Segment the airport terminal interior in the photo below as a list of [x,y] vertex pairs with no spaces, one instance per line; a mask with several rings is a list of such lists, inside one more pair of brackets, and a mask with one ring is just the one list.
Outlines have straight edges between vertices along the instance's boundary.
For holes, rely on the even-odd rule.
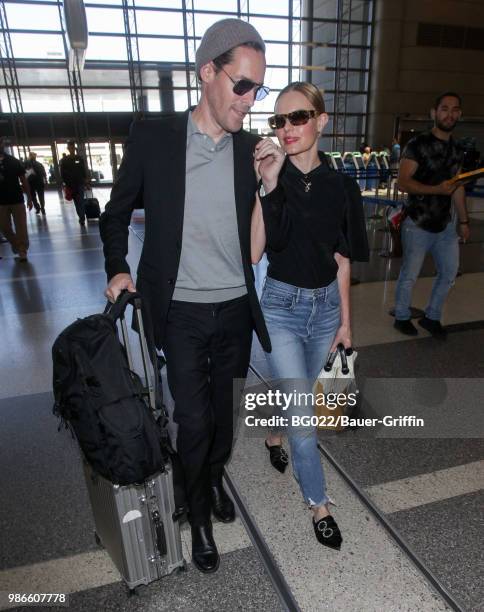
[[[483,556],[484,421],[484,178],[465,186],[471,237],[460,245],[459,273],[444,305],[445,341],[419,327],[417,337],[405,336],[393,327],[395,288],[402,261],[391,217],[406,196],[397,190],[398,158],[393,147],[432,127],[429,110],[439,92],[456,90],[462,98],[463,115],[453,134],[466,151],[467,171],[483,166],[484,136],[484,3],[480,0],[129,0],[0,0],[0,132],[11,155],[24,162],[33,151],[45,170],[45,214],[27,209],[28,260],[22,262],[0,235],[0,609],[25,609],[7,594],[63,593],[69,610],[227,611],[388,612],[480,611],[484,609]],[[239,406],[234,450],[223,481],[236,506],[236,521],[230,524],[214,521],[214,534],[221,557],[218,572],[203,575],[192,563],[189,525],[182,522],[181,536],[186,568],[129,593],[108,553],[97,541],[78,445],[53,414],[52,345],[59,333],[76,319],[104,311],[106,278],[98,218],[80,226],[73,202],[65,198],[59,165],[72,139],[88,165],[93,196],[104,210],[119,169],[131,121],[196,106],[200,94],[194,68],[195,51],[206,28],[227,16],[250,21],[267,43],[265,83],[272,93],[254,105],[243,126],[261,137],[275,137],[267,123],[279,91],[292,80],[308,80],[321,89],[330,119],[318,144],[332,169],[355,176],[361,190],[370,252],[369,263],[355,262],[351,269],[351,313],[360,417],[415,415],[425,420],[425,427],[356,427],[338,431],[319,429],[318,437],[331,503],[344,537],[340,552],[320,545],[314,537],[311,520],[290,467],[282,475],[271,466],[264,444],[266,429],[247,427],[245,404]],[[265,353],[254,335],[246,392],[264,391],[270,372]],[[435,273],[434,261],[427,255],[412,296],[412,318],[417,321],[427,303]],[[130,225],[128,262],[134,274],[143,246],[144,210],[136,207]],[[253,268],[259,295],[268,265],[265,257]],[[164,397],[169,413],[174,409],[163,371]],[[85,9],[88,39],[81,26]]]

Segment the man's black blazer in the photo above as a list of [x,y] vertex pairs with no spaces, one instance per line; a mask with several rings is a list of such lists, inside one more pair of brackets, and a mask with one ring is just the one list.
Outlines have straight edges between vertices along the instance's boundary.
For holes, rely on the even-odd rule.
[[[100,220],[100,230],[104,246],[105,264],[108,280],[120,272],[130,272],[126,259],[128,248],[128,229],[133,209],[142,202],[145,210],[145,237],[138,268],[136,285],[143,298],[154,327],[156,347],[162,348],[167,315],[176,282],[181,252],[184,209],[186,162],[187,113],[173,113],[157,119],[139,121],[132,126],[121,166],[111,194],[111,198]],[[254,276],[251,264],[250,237],[251,214],[254,205],[257,182],[253,166],[253,153],[258,137],[242,130],[233,135],[234,167],[234,180],[237,222],[244,272],[254,327],[264,350],[271,351],[270,341],[254,286]]]

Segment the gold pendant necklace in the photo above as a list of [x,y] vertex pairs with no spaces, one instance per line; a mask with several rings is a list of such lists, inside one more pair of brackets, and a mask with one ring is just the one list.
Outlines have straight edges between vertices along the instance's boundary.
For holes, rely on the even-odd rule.
[[304,190],[306,194],[307,193],[310,191],[312,183],[311,181],[308,181],[308,175],[305,175],[305,177],[300,179],[304,186]]

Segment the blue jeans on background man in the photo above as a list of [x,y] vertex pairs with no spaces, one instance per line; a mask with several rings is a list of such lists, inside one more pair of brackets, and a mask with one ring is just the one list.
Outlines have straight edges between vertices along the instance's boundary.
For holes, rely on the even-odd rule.
[[[326,287],[315,289],[302,289],[267,277],[261,297],[261,306],[272,343],[272,351],[267,357],[274,378],[287,382],[282,390],[289,392],[294,391],[294,381],[289,379],[298,379],[299,385],[306,388],[296,390],[311,393],[313,384],[325,362],[340,323],[340,299],[337,280]],[[291,452],[293,473],[309,506],[320,506],[328,503],[325,479],[317,444],[317,432],[314,426],[289,427],[287,431]],[[313,416],[313,406],[292,406],[281,415],[290,419],[293,414]]]
[[426,254],[430,252],[435,263],[437,274],[433,284],[431,296],[425,311],[426,318],[440,321],[442,313],[442,307],[450,289],[453,285],[458,271],[459,259],[459,250],[458,237],[454,223],[450,222],[443,231],[436,233],[429,232],[418,227],[408,216],[402,224],[402,242],[403,256],[401,269],[396,288],[395,305],[395,319],[400,320],[407,320],[411,318],[410,308],[413,288],[419,276]]

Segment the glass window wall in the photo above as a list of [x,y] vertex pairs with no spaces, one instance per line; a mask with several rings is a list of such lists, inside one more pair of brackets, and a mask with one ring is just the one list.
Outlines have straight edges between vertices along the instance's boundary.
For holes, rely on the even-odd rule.
[[[324,92],[328,110],[332,115],[331,132],[344,148],[353,148],[365,135],[356,133],[365,126],[373,0],[316,0],[313,4],[299,0],[196,0],[186,3],[181,0],[133,0],[129,14],[130,32],[132,36],[132,57],[128,57],[122,0],[86,0],[89,42],[81,78],[86,112],[129,112],[133,111],[128,68],[132,60],[136,76],[138,61],[141,68],[143,93],[148,100],[148,112],[160,112],[159,73],[171,73],[175,110],[182,110],[197,101],[199,94],[193,69],[187,74],[185,67],[194,62],[194,51],[206,29],[214,22],[226,17],[242,17],[254,25],[267,42],[265,82],[273,91],[264,101],[255,104],[247,121],[247,128],[267,133],[267,116],[272,113],[277,94],[290,80],[309,79]],[[38,0],[23,3],[7,0],[6,7],[24,112],[68,112],[72,110],[71,98],[67,88],[69,81],[58,5]],[[0,78],[0,99],[3,111],[10,111],[4,84]],[[344,142],[345,134],[350,134],[351,144]],[[182,39],[187,26],[188,44]],[[311,4],[313,8],[312,14],[304,13]],[[338,23],[338,15],[342,16],[342,23]]]
[[183,39],[141,38],[138,39],[140,59],[143,62],[181,63],[185,62],[185,47]]
[[182,13],[170,12],[161,12],[137,10],[136,13],[137,28],[138,34],[167,35],[178,35],[183,36],[183,17]]
[[89,33],[115,33],[124,34],[125,30],[123,14],[122,10],[102,8],[95,8],[87,6],[86,9],[86,14]]
[[20,4],[5,3],[6,12],[9,29],[47,30],[56,30],[60,32],[60,23],[59,12],[57,6],[46,5]]
[[21,33],[13,32],[10,34],[13,54],[16,59],[49,60],[56,59],[54,60],[65,59],[65,55],[62,37],[61,35],[51,34]]
[[65,88],[53,89],[45,89],[20,89],[23,109],[24,113],[33,113],[46,112],[50,113],[67,112],[72,112],[72,104],[69,89]]
[[124,36],[98,36],[90,35],[86,56],[86,61],[102,60],[107,61],[109,60],[123,62],[127,62],[127,50],[126,41]]

